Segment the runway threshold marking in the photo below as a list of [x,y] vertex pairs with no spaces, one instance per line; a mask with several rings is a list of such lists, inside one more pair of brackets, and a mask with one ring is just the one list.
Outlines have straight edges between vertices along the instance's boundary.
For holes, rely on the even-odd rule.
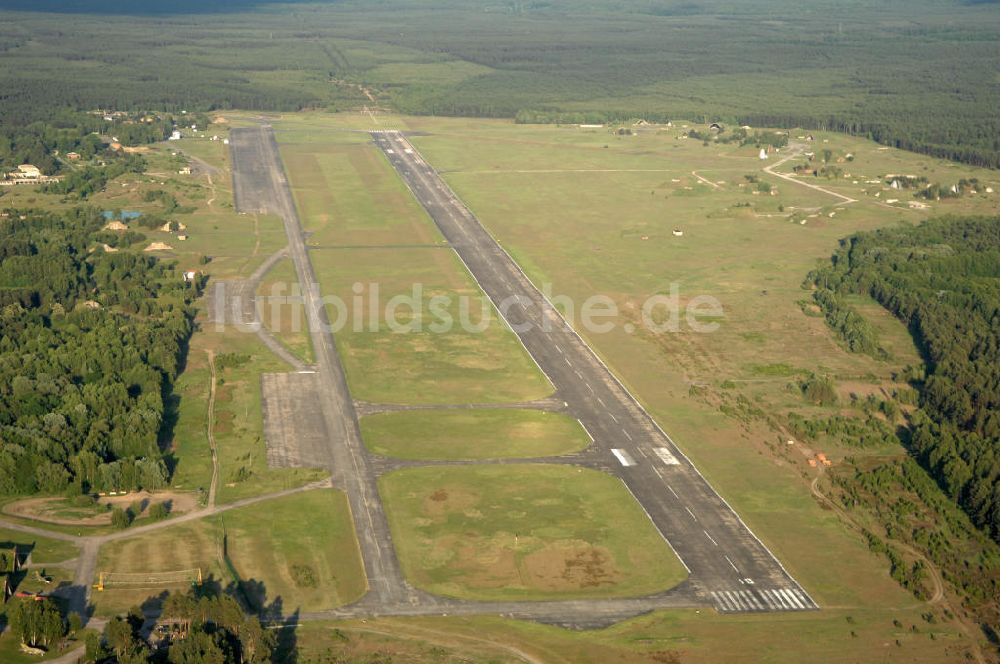
[[666,448],[655,448],[654,451],[662,462],[667,465],[680,465],[679,460]]
[[629,454],[625,451],[621,449],[612,449],[611,451],[612,453],[624,467],[630,467],[636,465],[635,462]]

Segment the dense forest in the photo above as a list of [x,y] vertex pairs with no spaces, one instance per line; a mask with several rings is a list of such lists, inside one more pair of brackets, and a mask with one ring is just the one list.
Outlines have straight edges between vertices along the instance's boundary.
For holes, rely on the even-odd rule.
[[196,285],[185,284],[173,267],[149,256],[126,251],[108,253],[101,248],[112,234],[102,231],[105,220],[98,210],[81,208],[59,213],[8,209],[0,221],[0,411],[0,494],[60,493],[164,487],[168,476],[159,445],[165,422],[165,402],[181,364],[192,329],[190,304],[197,295]]
[[388,0],[376,3],[359,0],[266,3],[242,0],[219,3],[48,0],[31,4],[0,0],[6,16],[0,31],[0,117],[5,125],[24,126],[70,109],[163,110],[169,112],[238,108],[254,110],[340,109],[374,105],[419,114],[502,117],[538,122],[611,122],[635,120],[720,120],[730,124],[831,129],[868,137],[885,144],[984,166],[1000,167],[1000,87],[995,76],[1000,18],[994,3],[928,0],[807,4],[790,0],[552,0],[528,3],[493,0]]
[[843,241],[829,266],[812,273],[806,282],[815,288],[815,300],[826,312],[827,318],[853,351],[880,352],[865,326],[851,324],[860,317],[845,305],[841,296],[852,293],[871,296],[908,326],[924,355],[926,367],[906,370],[904,377],[919,387],[920,408],[909,416],[909,446],[917,459],[981,529],[1000,542],[1000,321],[1000,218],[941,218],[913,227],[896,228],[856,234]]

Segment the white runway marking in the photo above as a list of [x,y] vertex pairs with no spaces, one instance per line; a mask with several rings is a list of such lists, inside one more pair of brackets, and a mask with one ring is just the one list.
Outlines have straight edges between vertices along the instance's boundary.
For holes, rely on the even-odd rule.
[[674,495],[675,499],[676,497],[679,501],[679,496],[669,484],[667,484],[667,486],[668,490]]
[[783,595],[789,602],[798,608],[806,608],[804,604],[789,590],[782,589],[777,591]]
[[776,591],[772,590],[767,590],[762,592],[769,598],[773,601],[777,608],[787,608],[784,600]]
[[600,397],[597,397],[597,401],[602,407],[606,407],[606,406],[603,401]]
[[688,513],[691,518],[695,521],[697,521],[697,519],[693,512],[689,508],[685,506],[685,509]]
[[811,608],[816,606],[814,602],[802,591],[798,589],[792,589],[792,591],[796,597],[798,597],[806,607]]
[[718,546],[718,544],[716,540],[705,530],[703,530],[703,532],[706,536],[713,544],[713,545]]
[[759,610],[765,610],[766,608],[755,593],[749,591],[748,594],[756,608]]
[[739,570],[736,566],[728,556],[724,556],[727,561],[730,565],[735,571],[739,572]]
[[680,465],[678,459],[666,448],[656,448],[654,451],[663,463],[667,465]]
[[613,421],[614,421],[617,425],[618,421],[614,414],[609,413],[609,415]]
[[619,449],[612,449],[611,451],[621,464],[623,466],[627,467],[634,466],[635,462],[629,454],[623,450]]
[[559,353],[562,354],[563,354],[563,352],[561,348],[558,344],[554,344],[554,346]]
[[626,431],[623,430],[624,435],[626,436],[629,441],[631,441],[633,440],[631,435]]

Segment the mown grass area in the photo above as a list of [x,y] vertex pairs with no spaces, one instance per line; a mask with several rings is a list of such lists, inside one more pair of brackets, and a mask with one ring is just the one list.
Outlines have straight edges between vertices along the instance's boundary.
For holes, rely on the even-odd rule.
[[371,451],[381,455],[407,459],[460,459],[527,458],[565,454],[584,449],[590,442],[586,433],[575,420],[565,415],[543,411],[522,409],[462,409],[389,412],[366,416],[361,419],[361,431],[365,443]]
[[259,580],[269,603],[280,597],[286,612],[319,610],[344,605],[360,598],[368,588],[346,496],[342,492],[330,490],[318,490],[274,500],[259,506],[240,509],[226,514],[224,519],[228,540],[228,552],[241,578]]
[[105,545],[100,550],[94,583],[98,582],[101,573],[138,574],[159,574],[187,571],[190,577],[167,585],[152,583],[145,587],[117,587],[108,583],[103,591],[95,590],[91,600],[98,616],[111,616],[124,613],[131,607],[156,599],[168,591],[187,591],[198,576],[196,570],[200,569],[205,581],[225,588],[233,581],[221,561],[222,531],[219,519],[211,518],[177,524],[167,529],[129,539],[115,541]]
[[[301,303],[302,290],[299,284],[294,264],[289,258],[283,258],[269,270],[261,281],[257,290],[258,302],[258,314],[264,327],[295,356],[307,364],[313,362],[314,358],[305,307]],[[282,298],[293,300],[299,298],[300,302],[284,302]]]
[[[366,400],[399,403],[441,403],[516,402],[548,396],[552,388],[451,250],[446,246],[432,223],[364,134],[331,131],[321,132],[311,143],[297,142],[301,125],[276,122],[286,166],[303,222],[310,231],[311,258],[324,295],[337,297],[344,307],[327,306],[353,397]],[[443,307],[453,324],[439,328],[432,327],[432,322],[444,320],[430,309],[430,297],[449,298]],[[393,298],[413,296],[415,285],[422,290],[415,308],[404,302],[393,309]],[[484,331],[463,327],[462,299],[469,303],[464,318],[474,325],[487,320]]]
[[[347,372],[348,383],[355,398],[377,402],[454,404],[527,401],[548,396],[553,388],[449,248],[382,248],[314,251],[312,257],[324,294],[337,296],[345,305],[344,311],[328,307],[330,321],[343,321],[334,336]],[[445,303],[438,311],[431,310],[432,297]],[[443,310],[450,321],[436,313]],[[355,293],[355,284],[361,291],[359,298]],[[462,325],[463,316],[471,325]]]
[[[284,497],[128,539],[116,541],[102,548],[97,571],[128,573],[149,573],[200,568],[204,576],[226,588],[235,581],[222,558],[224,550],[228,555],[250,600],[260,606],[271,606],[279,599],[284,612],[330,608],[355,600],[365,592],[366,581],[345,495],[331,490],[319,490]],[[163,591],[159,588],[116,589],[109,587],[93,596],[99,615],[112,615]]]
[[570,466],[520,465],[502,466],[423,467],[398,471],[381,477],[379,485],[402,567],[410,582],[428,592],[467,599],[537,599],[636,596],[671,588],[686,577],[685,569],[619,480],[602,473]]

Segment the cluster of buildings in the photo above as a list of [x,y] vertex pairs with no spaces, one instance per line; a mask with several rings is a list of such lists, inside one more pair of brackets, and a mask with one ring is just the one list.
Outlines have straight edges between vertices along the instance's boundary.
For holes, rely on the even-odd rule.
[[28,164],[19,165],[15,170],[4,174],[3,178],[0,182],[0,185],[9,186],[24,184],[36,184],[57,181],[59,177],[48,176],[43,174],[36,166]]

